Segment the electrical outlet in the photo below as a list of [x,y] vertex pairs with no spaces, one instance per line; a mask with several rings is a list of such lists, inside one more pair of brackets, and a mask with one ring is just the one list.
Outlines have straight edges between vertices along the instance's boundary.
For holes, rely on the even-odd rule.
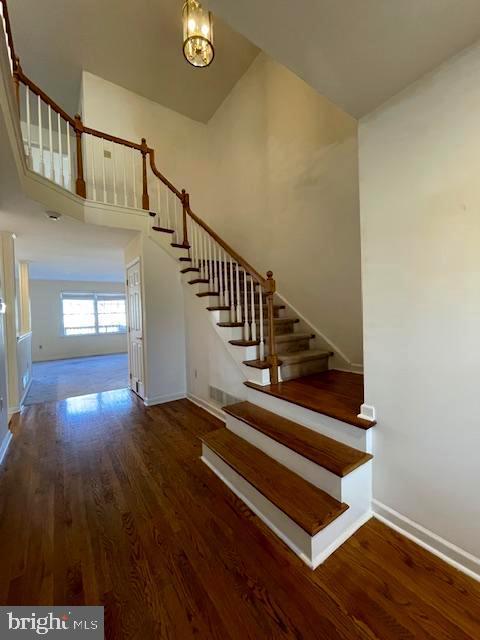
[[104,157],[108,159],[111,159],[112,155],[111,156],[111,151],[107,150],[104,150]]

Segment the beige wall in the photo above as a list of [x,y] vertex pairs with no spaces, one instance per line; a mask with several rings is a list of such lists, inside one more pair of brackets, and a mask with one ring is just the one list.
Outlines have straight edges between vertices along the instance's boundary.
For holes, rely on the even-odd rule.
[[[145,135],[148,143],[157,149],[157,165],[178,187],[184,186],[190,191],[192,208],[259,270],[272,269],[277,279],[279,292],[321,333],[331,342],[335,351],[346,356],[336,364],[362,363],[362,338],[357,150],[357,122],[334,106],[286,69],[261,53],[207,125],[192,121],[161,106],[87,73],[83,77],[83,107],[86,124],[136,140]],[[108,107],[116,104],[114,114]]]
[[480,463],[480,391],[480,179],[480,46],[475,46],[411,87],[360,123],[360,176],[364,309],[366,402],[376,407],[379,424],[375,434],[374,497],[383,504],[477,557],[476,573],[480,574]]
[[119,335],[114,334],[97,336],[70,336],[66,337],[62,335],[62,321],[61,292],[101,292],[108,293],[125,292],[125,285],[121,283],[38,280],[30,280],[32,327],[33,337],[32,341],[33,361],[51,360],[83,356],[123,352],[127,351],[127,339],[125,334]]
[[204,214],[213,225],[237,250],[262,271],[272,269],[277,280],[279,292],[342,352],[351,363],[362,363],[362,338],[357,143],[357,122],[322,97],[288,70],[261,53],[208,124],[212,178],[212,205]]
[[139,143],[144,136],[149,146],[155,149],[157,167],[163,173],[179,188],[184,188],[191,193],[197,194],[197,200],[204,208],[208,202],[199,199],[206,194],[206,181],[208,170],[207,141],[207,130],[206,125],[182,115],[90,73],[84,72],[82,78],[82,104],[81,108],[84,121],[87,125]]

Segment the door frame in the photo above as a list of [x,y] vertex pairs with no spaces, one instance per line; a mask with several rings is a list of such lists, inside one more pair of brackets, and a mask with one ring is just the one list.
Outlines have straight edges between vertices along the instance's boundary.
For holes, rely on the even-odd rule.
[[140,288],[141,294],[142,333],[142,339],[143,347],[142,351],[143,369],[143,397],[130,386],[129,389],[145,401],[147,384],[147,372],[145,353],[146,355],[146,336],[144,318],[145,320],[144,289],[144,274],[141,256],[138,256],[125,265],[125,283],[126,293],[127,331],[128,357],[128,363],[129,385],[130,385],[131,375],[131,365],[130,332],[130,320],[128,294],[128,271],[138,263],[140,272],[141,284]]

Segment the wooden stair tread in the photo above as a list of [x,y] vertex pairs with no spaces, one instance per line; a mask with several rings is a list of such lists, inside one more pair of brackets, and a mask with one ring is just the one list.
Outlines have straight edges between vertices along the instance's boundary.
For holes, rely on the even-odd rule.
[[179,248],[188,250],[189,248],[190,250],[190,245],[186,245],[178,243],[171,243],[171,246],[175,248]]
[[199,269],[194,267],[188,267],[181,270],[182,275],[183,274],[191,272],[199,272]]
[[209,291],[205,292],[201,292],[196,294],[198,298],[199,297],[216,296],[220,295],[219,294],[219,292]]
[[[373,427],[376,422],[357,417],[363,400],[363,376],[359,374],[330,370],[323,372],[309,375],[279,383],[263,386],[248,381],[243,383],[248,387],[267,394],[339,420],[365,430]],[[290,354],[283,354],[281,359],[286,358]]]
[[226,306],[218,305],[216,306],[211,306],[207,307],[207,310],[210,311],[229,311],[230,309],[230,307]]
[[207,279],[200,278],[196,278],[188,282],[190,285],[202,283],[207,283],[210,281]]
[[230,340],[229,343],[234,346],[248,347],[249,346],[255,346],[260,344],[260,340],[245,340],[242,339],[238,340]]
[[226,413],[244,422],[253,428],[288,448],[340,477],[344,477],[357,468],[372,459],[372,455],[358,450],[316,432],[299,424],[275,414],[249,402],[242,402],[222,408]]
[[174,230],[169,229],[161,227],[156,226],[152,226],[152,228],[154,231],[166,233],[173,234],[174,232]]
[[[253,368],[265,370],[270,368],[270,365],[268,361],[269,360],[265,360],[255,359],[253,360],[247,360],[242,362],[247,366],[252,367],[254,367]],[[282,365],[282,361],[278,360],[278,365]]]
[[216,324],[218,325],[216,326],[225,327],[243,327],[245,323],[241,322],[220,322]]
[[271,502],[311,536],[315,535],[348,509],[348,505],[341,503],[323,491],[317,488],[225,428],[201,436],[202,442]]
[[181,257],[180,256],[179,261],[184,262],[190,262],[193,260],[189,257]]

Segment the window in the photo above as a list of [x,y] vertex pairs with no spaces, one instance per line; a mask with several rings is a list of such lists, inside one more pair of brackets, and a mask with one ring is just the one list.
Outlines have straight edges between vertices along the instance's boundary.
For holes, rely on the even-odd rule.
[[121,294],[79,293],[62,293],[63,335],[68,336],[109,334],[126,332],[126,315],[125,296]]

